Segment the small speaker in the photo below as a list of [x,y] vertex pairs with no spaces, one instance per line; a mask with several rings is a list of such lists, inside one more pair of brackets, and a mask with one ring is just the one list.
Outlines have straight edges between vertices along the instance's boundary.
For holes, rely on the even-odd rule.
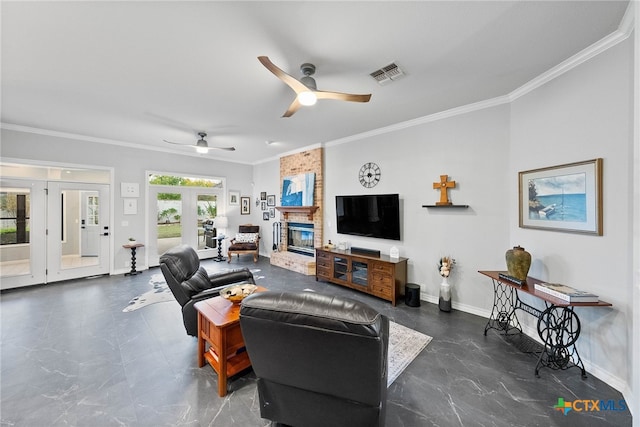
[[376,257],[380,257],[380,251],[371,249],[356,247],[351,247],[351,253],[354,254],[359,254],[371,256]]

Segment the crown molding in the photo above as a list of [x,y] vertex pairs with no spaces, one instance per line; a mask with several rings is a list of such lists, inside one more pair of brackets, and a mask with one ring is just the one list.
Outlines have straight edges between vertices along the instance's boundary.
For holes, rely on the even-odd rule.
[[[192,153],[178,152],[168,148],[152,146],[130,142],[109,139],[89,136],[71,133],[43,129],[8,123],[0,122],[0,129],[4,129],[21,132],[74,140],[119,146],[129,148],[135,148],[148,151],[161,152],[192,157],[202,158],[203,156],[197,153]],[[205,157],[210,160],[216,160],[226,162],[250,165],[251,163],[247,162],[220,158],[212,156]]]
[[416,126],[464,114],[505,104],[510,102],[509,96],[502,96],[454,108],[440,112],[380,128],[327,142],[324,145],[328,147],[342,144],[375,136],[397,131]]

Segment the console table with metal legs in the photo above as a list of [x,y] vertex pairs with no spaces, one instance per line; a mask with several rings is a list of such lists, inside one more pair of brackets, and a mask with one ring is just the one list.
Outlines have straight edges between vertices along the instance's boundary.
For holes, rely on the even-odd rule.
[[[563,370],[575,367],[581,370],[582,378],[586,378],[586,372],[581,358],[575,345],[580,335],[580,320],[573,307],[609,307],[613,305],[604,301],[584,303],[571,303],[536,290],[535,284],[544,282],[528,276],[525,284],[519,285],[500,278],[500,273],[506,274],[506,271],[478,271],[482,274],[491,278],[493,283],[494,297],[492,312],[484,330],[485,337],[490,329],[494,329],[507,335],[522,334],[522,329],[515,310],[520,310],[537,318],[537,332],[543,344],[535,369],[535,374],[538,378],[540,368],[546,367],[556,370]],[[523,302],[519,296],[519,292],[531,295],[543,300],[545,307],[544,311]]]

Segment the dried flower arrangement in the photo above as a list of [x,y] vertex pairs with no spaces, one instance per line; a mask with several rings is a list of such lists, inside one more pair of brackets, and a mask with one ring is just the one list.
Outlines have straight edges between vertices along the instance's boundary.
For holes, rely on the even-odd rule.
[[449,256],[443,256],[445,257],[441,257],[438,265],[439,273],[442,277],[449,277],[450,273],[453,268],[456,260]]

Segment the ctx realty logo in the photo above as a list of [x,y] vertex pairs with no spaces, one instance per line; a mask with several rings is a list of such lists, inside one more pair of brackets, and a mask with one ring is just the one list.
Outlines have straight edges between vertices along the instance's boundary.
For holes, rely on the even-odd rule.
[[563,412],[565,416],[571,411],[580,412],[618,411],[625,411],[627,408],[626,404],[624,400],[618,400],[617,402],[613,400],[594,400],[586,399],[570,401],[566,401],[562,398],[558,398],[558,402],[553,409]]

